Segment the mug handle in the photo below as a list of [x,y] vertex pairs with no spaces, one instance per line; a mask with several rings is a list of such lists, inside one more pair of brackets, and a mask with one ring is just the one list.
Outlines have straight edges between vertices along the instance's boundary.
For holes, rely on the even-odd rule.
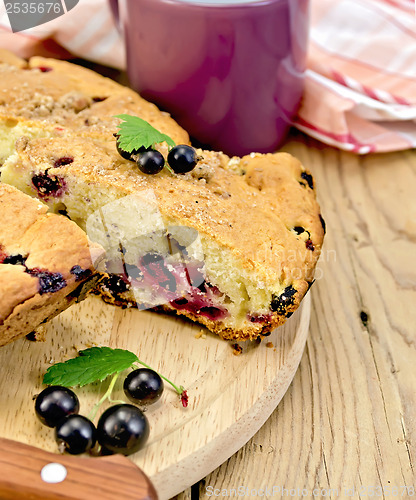
[[119,11],[119,5],[118,0],[108,0],[109,2],[110,8],[114,18],[116,26],[119,32],[123,31],[122,30],[122,27],[120,22]]

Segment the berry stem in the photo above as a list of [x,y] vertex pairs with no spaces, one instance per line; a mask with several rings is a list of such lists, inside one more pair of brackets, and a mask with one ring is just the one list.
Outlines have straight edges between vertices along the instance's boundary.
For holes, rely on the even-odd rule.
[[113,404],[113,403],[116,404],[129,404],[125,402],[127,401],[122,400],[116,400],[112,399],[109,395],[108,400],[109,402]]
[[169,165],[168,162],[165,162],[165,165],[164,165],[167,170],[173,175],[175,175],[175,173]]
[[[186,391],[183,386],[179,386],[179,387],[166,377],[155,370],[145,363],[138,359],[137,358],[137,363],[147,368],[156,372],[163,379],[168,383],[171,385],[181,398],[181,403],[182,401],[183,406],[187,406],[187,395]],[[185,398],[186,400],[186,404],[184,404]]]
[[113,375],[113,376],[107,389],[107,390],[100,400],[94,405],[91,411],[88,416],[89,420],[93,421],[94,420],[98,410],[102,403],[107,399],[108,399],[112,402],[110,398],[112,391],[120,373],[118,372]]

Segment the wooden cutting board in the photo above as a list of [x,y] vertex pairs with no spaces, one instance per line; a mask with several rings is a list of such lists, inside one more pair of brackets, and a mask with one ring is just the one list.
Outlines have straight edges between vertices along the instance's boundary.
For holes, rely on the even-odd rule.
[[[75,356],[78,350],[97,345],[130,349],[142,360],[189,391],[189,406],[183,409],[175,392],[166,383],[163,398],[146,411],[151,427],[151,434],[145,448],[129,458],[141,468],[152,481],[161,499],[172,497],[204,477],[232,455],[252,437],[271,414],[288,388],[300,361],[308,332],[310,313],[309,294],[299,309],[284,326],[279,328],[261,342],[241,342],[242,352],[237,356],[231,342],[224,341],[195,324],[178,318],[146,311],[125,310],[106,304],[96,297],[91,297],[63,313],[48,325],[45,342],[33,342],[22,339],[0,349],[1,380],[0,385],[0,436],[32,445],[48,451],[57,452],[52,429],[42,426],[34,414],[33,397],[42,390],[43,374],[50,365]],[[107,387],[109,379],[77,390],[81,405],[80,413],[87,415]],[[121,376],[115,385],[114,399],[124,399]]]

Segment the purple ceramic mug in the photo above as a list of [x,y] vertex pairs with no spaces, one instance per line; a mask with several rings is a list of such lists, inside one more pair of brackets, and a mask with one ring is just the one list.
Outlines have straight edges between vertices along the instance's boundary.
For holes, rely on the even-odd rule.
[[145,98],[154,102],[167,111],[200,143],[233,155],[243,155],[254,151],[267,152],[275,150],[284,140],[292,118],[297,110],[302,96],[308,34],[309,0],[117,0],[109,0],[120,25],[126,43],[128,74],[132,86]]

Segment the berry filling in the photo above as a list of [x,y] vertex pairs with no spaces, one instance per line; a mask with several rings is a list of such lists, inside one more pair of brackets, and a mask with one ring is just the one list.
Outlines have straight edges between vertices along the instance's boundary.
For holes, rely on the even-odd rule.
[[259,315],[255,314],[247,314],[247,318],[250,322],[255,323],[263,323],[271,320],[271,314],[266,314],[268,315],[262,314]]
[[39,69],[41,72],[46,73],[44,72],[49,72],[53,70],[53,68],[46,66],[39,66],[33,69]]
[[39,197],[46,200],[51,196],[57,198],[61,196],[65,193],[66,189],[66,185],[64,179],[57,176],[49,176],[47,172],[32,176],[32,183],[35,188],[38,192]]
[[143,274],[141,270],[136,266],[128,264],[124,264],[125,271],[127,276],[137,281],[141,281],[143,278]]
[[208,292],[204,294],[200,292],[195,292],[194,290],[189,294],[187,294],[187,298],[183,297],[170,302],[171,306],[178,310],[184,310],[197,316],[203,316],[213,321],[221,320],[228,316],[228,312],[220,305],[217,306],[211,305],[214,301],[209,296]]
[[[201,271],[202,263],[186,263],[178,262],[174,264],[167,263],[162,255],[156,252],[149,252],[140,259],[138,266],[123,263],[119,260],[107,261],[107,269],[109,273],[113,273],[107,281],[106,285],[110,291],[116,294],[122,292],[118,286],[122,283],[123,291],[127,291],[127,282],[134,288],[150,290],[154,301],[160,304],[169,303],[174,309],[186,311],[195,315],[203,316],[214,321],[223,319],[229,315],[219,299],[223,296],[216,287],[204,281]],[[147,304],[138,304],[139,308],[143,308]]]
[[142,270],[143,280],[146,276],[153,283],[169,292],[175,293],[177,288],[177,283],[174,275],[169,271],[163,258],[160,254],[154,253],[153,252],[145,255],[140,259],[140,269]]
[[[111,274],[105,284],[113,295],[128,291],[130,286],[137,290],[150,290],[152,297],[152,304],[138,303],[140,309],[156,307],[161,304],[169,304],[172,308],[216,321],[222,320],[228,317],[229,313],[223,301],[224,295],[219,289],[205,280],[202,273],[203,263],[199,262],[176,262],[172,264],[166,261],[162,255],[156,252],[149,252],[140,259],[138,266],[127,264],[118,259],[107,262],[107,272]],[[247,320],[254,324],[266,323],[271,321],[273,312],[289,317],[292,313],[287,311],[288,306],[294,305],[296,289],[291,286],[287,286],[282,294],[273,297],[270,307],[272,313],[260,313],[250,312],[246,314]]]
[[4,259],[7,258],[7,254],[3,249],[2,245],[0,245],[0,263],[3,263]]

